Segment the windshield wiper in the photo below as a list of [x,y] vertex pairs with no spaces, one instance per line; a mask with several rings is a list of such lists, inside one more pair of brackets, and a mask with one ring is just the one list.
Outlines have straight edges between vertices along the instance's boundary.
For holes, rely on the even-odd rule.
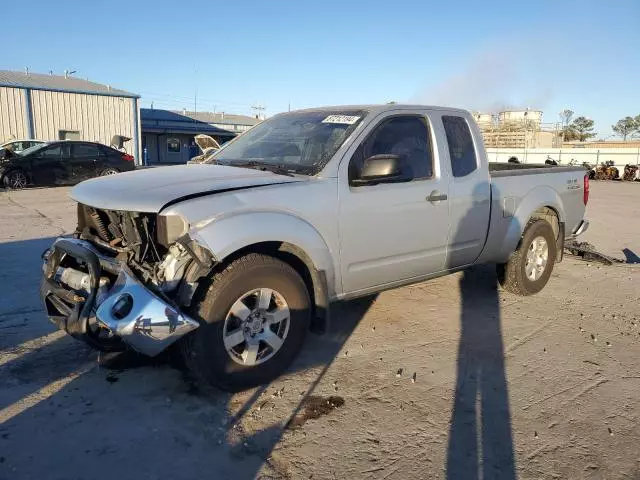
[[274,164],[266,163],[255,161],[250,161],[246,162],[231,163],[227,165],[246,168],[250,168],[258,170],[266,171],[287,176],[294,177],[294,175],[291,170],[291,169],[282,164]]

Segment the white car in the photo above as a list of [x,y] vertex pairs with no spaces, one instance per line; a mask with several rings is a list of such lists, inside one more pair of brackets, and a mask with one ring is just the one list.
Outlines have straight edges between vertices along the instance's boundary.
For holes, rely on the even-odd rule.
[[45,143],[44,141],[32,140],[12,140],[4,143],[0,144],[0,149],[10,149],[14,153],[19,153],[33,146],[40,145]]

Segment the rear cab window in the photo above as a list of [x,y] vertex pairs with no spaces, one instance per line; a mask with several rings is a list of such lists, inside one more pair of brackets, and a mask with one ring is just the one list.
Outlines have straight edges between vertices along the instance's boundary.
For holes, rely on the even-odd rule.
[[453,177],[464,177],[472,173],[478,168],[477,161],[477,157],[470,128],[465,118],[458,116],[453,116],[443,115],[442,120],[446,135]]

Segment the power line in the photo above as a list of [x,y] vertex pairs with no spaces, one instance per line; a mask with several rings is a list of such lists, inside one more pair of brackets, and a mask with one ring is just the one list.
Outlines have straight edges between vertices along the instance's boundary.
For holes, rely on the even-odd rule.
[[[190,110],[189,105],[193,108],[194,104],[194,100],[193,96],[190,100],[175,100],[150,97],[144,97],[142,100],[143,104],[148,103],[153,104],[154,108],[160,109],[177,110],[184,110],[182,109]],[[234,104],[216,103],[211,108],[217,112],[227,110],[237,111],[238,113],[242,112],[251,113],[251,108],[249,105],[239,106],[239,104]],[[197,96],[198,106],[209,102],[203,102],[201,97]],[[203,110],[201,106],[199,110]]]
[[259,119],[263,117],[263,112],[267,109],[261,104],[256,104],[258,105],[252,105],[250,108],[258,113],[256,114]]
[[[166,98],[174,101],[193,102],[193,96],[188,96],[146,91],[139,91],[143,99],[149,99],[151,98],[155,99]],[[252,107],[250,103],[245,103],[222,101],[218,99],[209,98],[198,95],[198,100],[202,102],[220,106],[220,105],[231,106]]]

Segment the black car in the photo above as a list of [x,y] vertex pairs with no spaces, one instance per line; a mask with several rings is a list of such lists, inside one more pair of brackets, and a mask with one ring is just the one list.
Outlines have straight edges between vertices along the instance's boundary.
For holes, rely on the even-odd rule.
[[92,177],[115,174],[120,172],[134,170],[134,157],[126,153],[98,143],[81,141],[57,141],[35,146],[27,149],[17,154],[13,153],[0,159],[0,178],[4,187],[15,189],[24,188],[29,184],[47,186],[75,184]]

